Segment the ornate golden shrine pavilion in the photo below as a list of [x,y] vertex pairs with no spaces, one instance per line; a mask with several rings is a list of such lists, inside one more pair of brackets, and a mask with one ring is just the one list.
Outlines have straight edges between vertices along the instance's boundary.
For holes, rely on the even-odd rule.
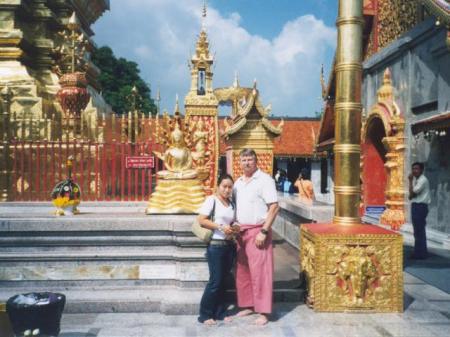
[[255,81],[253,88],[248,88],[240,87],[237,75],[232,87],[226,88],[218,88],[214,92],[220,102],[231,102],[232,110],[230,121],[224,119],[224,130],[221,131],[227,145],[226,153],[227,163],[227,172],[231,174],[235,177],[239,177],[242,174],[239,162],[239,153],[244,148],[252,148],[256,151],[258,158],[258,166],[264,171],[271,175],[273,170],[273,157],[274,139],[281,134],[284,122],[282,120],[275,126],[268,118],[272,106],[263,107],[261,103]]

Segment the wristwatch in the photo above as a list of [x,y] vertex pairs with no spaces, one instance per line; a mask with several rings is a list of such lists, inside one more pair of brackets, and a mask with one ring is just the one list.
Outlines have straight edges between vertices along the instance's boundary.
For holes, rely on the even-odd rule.
[[262,234],[266,235],[270,232],[266,229],[262,228],[260,231]]

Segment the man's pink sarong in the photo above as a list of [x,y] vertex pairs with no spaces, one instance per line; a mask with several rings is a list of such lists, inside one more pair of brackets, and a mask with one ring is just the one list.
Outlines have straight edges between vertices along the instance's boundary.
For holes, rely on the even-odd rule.
[[237,299],[239,307],[253,307],[255,312],[270,314],[272,310],[273,284],[273,260],[272,231],[270,230],[266,238],[264,248],[257,248],[255,242],[256,235],[260,232],[262,225],[241,225],[241,232],[237,242],[237,256],[236,279]]

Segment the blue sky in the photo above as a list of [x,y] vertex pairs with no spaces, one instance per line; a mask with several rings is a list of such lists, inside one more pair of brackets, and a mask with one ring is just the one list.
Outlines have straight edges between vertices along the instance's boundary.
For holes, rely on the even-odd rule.
[[[323,107],[320,97],[320,65],[324,63],[326,74],[330,68],[336,41],[336,30],[334,24],[337,13],[337,1],[333,0],[209,0],[206,27],[212,51],[216,56],[213,85],[219,87],[231,85],[235,70],[239,72],[241,86],[251,86],[256,77],[264,106],[272,102],[272,115],[277,116],[312,116]],[[161,91],[161,108],[173,109],[177,93],[182,99],[189,89],[190,77],[187,62],[194,48],[201,25],[202,0],[111,0],[111,10],[103,15],[94,26],[94,40],[98,46],[109,45],[116,55],[137,62],[141,71],[141,75],[151,86],[154,95],[158,86]]]

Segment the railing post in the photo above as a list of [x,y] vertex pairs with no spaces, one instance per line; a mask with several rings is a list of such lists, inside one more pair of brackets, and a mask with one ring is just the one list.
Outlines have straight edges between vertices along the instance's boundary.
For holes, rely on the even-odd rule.
[[1,152],[0,175],[0,201],[4,202],[9,200],[9,196],[11,183],[11,169],[10,146],[11,135],[10,130],[10,109],[12,97],[12,93],[9,87],[5,86],[0,93],[2,106],[1,123],[1,130],[2,134],[1,145],[0,144],[1,149],[0,154]]

